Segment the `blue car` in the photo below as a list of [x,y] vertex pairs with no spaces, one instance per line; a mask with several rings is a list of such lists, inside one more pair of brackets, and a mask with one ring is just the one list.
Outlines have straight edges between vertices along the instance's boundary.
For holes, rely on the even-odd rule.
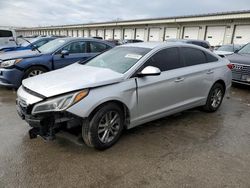
[[18,88],[21,84],[23,79],[35,76],[43,73],[61,68],[69,65],[78,61],[84,61],[114,47],[114,45],[105,41],[91,38],[58,38],[40,47],[35,50],[28,50],[9,52],[0,54],[0,86],[5,86],[9,87]]
[[10,47],[6,47],[0,48],[0,53],[5,52],[15,51],[26,50],[31,50],[35,48],[38,48],[47,43],[57,38],[55,37],[36,37],[38,38],[34,38],[30,40],[31,39],[27,39],[19,38],[19,40],[24,40],[22,41],[24,42],[19,45]]

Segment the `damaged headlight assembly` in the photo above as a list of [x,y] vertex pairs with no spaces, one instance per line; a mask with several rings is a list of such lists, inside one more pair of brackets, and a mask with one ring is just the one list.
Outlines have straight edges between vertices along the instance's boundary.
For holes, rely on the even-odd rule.
[[57,112],[64,111],[84,98],[88,95],[89,91],[90,90],[87,89],[80,91],[62,96],[51,99],[50,99],[47,101],[36,104],[33,108],[32,113],[34,115],[42,113],[51,112]]

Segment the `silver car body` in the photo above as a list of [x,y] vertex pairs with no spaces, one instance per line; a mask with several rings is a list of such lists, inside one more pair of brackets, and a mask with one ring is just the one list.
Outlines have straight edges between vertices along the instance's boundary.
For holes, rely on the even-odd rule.
[[[137,43],[135,44],[128,44],[124,46],[151,48],[150,52],[141,58],[136,64],[123,74],[115,72],[109,69],[93,67],[79,64],[77,63],[62,69],[54,71],[32,78],[23,81],[23,85],[19,89],[17,94],[19,101],[23,102],[25,106],[33,105],[40,102],[45,98],[49,98],[74,91],[87,88],[89,89],[89,94],[82,100],[65,111],[82,118],[86,118],[100,105],[109,101],[116,101],[124,105],[129,114],[129,122],[126,128],[131,128],[136,126],[162,117],[205,104],[210,90],[214,83],[219,80],[225,82],[226,90],[230,89],[232,76],[230,69],[226,66],[229,64],[228,60],[222,58],[203,48],[196,46],[187,44],[173,43],[168,44],[164,43]],[[159,76],[137,77],[133,76],[136,71],[154,54],[162,49],[174,47],[183,47],[181,46],[196,48],[207,52],[218,58],[217,62],[203,64],[175,69],[163,72]]]

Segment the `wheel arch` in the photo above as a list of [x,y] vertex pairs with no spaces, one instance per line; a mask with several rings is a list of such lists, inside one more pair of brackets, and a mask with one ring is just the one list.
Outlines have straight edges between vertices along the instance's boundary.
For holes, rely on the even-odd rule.
[[220,79],[216,81],[211,88],[217,83],[221,84],[223,87],[224,91],[226,91],[226,84],[224,80]]
[[112,103],[118,105],[120,107],[124,114],[125,120],[125,128],[127,128],[127,126],[130,122],[130,113],[129,109],[126,104],[125,104],[121,101],[114,99],[116,100],[110,100],[103,102],[96,107],[95,106],[94,111],[93,109],[88,117],[89,119],[93,119],[92,118],[96,112],[104,106],[110,103]]

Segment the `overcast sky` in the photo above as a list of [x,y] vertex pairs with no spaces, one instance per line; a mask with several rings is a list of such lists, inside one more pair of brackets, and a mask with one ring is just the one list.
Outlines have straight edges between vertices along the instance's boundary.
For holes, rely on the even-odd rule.
[[162,17],[188,15],[228,11],[243,10],[250,10],[250,4],[249,0],[149,0],[75,0],[0,0],[0,26],[39,26],[56,25],[71,24],[97,22],[110,21],[119,19],[123,20]]

